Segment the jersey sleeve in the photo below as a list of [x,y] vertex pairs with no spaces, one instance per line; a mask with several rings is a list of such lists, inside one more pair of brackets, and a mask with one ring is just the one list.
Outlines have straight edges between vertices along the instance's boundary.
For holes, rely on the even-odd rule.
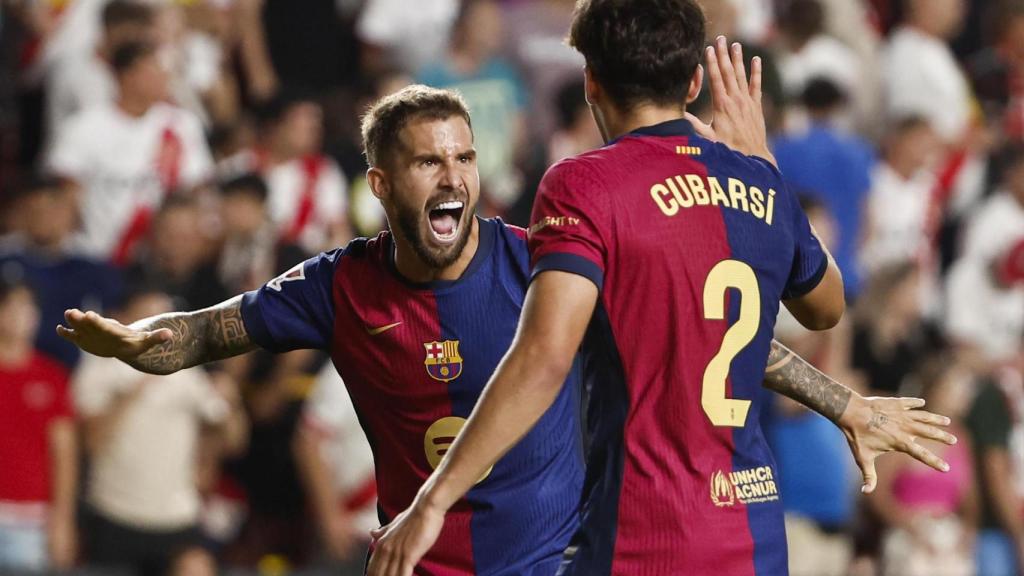
[[796,198],[788,189],[784,193],[789,201],[795,247],[793,260],[786,286],[782,294],[782,299],[790,299],[802,297],[817,287],[824,277],[828,267],[828,257],[821,243],[813,231],[807,217]]
[[547,270],[557,270],[577,274],[591,280],[600,290],[603,286],[607,243],[605,238],[608,222],[607,196],[593,176],[578,161],[568,160],[557,164],[549,170],[541,181],[533,209],[528,241],[532,266],[532,278]]
[[335,266],[341,254],[341,249],[327,253],[323,253],[295,266],[257,290],[244,293],[241,304],[241,313],[244,324],[253,342],[265,349],[274,352],[282,352],[300,349],[327,349],[333,335],[334,305],[332,295],[332,288]]

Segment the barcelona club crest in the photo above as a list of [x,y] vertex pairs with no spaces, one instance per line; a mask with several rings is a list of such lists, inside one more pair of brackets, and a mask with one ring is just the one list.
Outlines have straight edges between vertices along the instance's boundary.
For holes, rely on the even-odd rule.
[[442,342],[435,342],[424,343],[426,354],[425,364],[427,372],[433,379],[444,382],[452,381],[461,375],[463,362],[458,350],[459,340],[447,340]]

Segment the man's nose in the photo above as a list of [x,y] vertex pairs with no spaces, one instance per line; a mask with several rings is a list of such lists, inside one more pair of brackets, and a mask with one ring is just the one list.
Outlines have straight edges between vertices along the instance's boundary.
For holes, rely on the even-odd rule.
[[449,162],[444,162],[441,167],[438,185],[445,188],[454,188],[458,187],[458,181],[457,172],[453,163]]

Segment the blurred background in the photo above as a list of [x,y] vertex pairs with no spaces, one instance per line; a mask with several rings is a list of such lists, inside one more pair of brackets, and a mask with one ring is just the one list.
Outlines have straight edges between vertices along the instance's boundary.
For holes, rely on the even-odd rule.
[[[383,212],[365,184],[357,118],[369,102],[413,81],[460,90],[471,106],[483,189],[480,213],[527,226],[536,184],[551,162],[601,145],[582,95],[582,58],[563,44],[575,2],[569,0],[0,0],[0,429],[0,573],[67,570],[83,574],[361,574],[369,528],[375,525],[372,462],[343,385],[321,353],[253,354],[163,378],[142,375],[112,360],[84,357],[53,333],[66,307],[88,308],[126,322],[164,311],[197,309],[260,285],[308,256],[384,228]],[[1024,0],[700,0],[708,16],[708,39],[723,33],[763,59],[769,129],[780,168],[843,270],[851,306],[841,326],[825,334],[804,332],[790,317],[780,317],[776,336],[827,373],[866,394],[924,396],[931,410],[951,415],[961,443],[937,449],[954,467],[943,476],[902,457],[881,460],[879,490],[866,498],[843,436],[829,422],[780,397],[771,398],[762,421],[778,460],[793,575],[1020,575],[1024,542]],[[709,121],[706,98],[691,108]]]

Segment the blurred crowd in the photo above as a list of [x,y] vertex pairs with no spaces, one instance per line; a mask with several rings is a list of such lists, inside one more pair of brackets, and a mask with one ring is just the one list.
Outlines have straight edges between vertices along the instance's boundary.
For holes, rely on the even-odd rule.
[[[357,119],[368,102],[412,82],[459,89],[471,107],[482,185],[481,214],[527,226],[536,184],[551,162],[602,145],[583,96],[581,57],[563,44],[574,0],[416,0],[275,0],[1,0],[0,5],[0,493],[0,573],[72,569],[87,574],[361,573],[369,529],[376,524],[371,457],[343,385],[324,355],[306,350],[277,356],[259,352],[166,377],[146,376],[110,359],[85,357],[53,332],[67,307],[94,310],[127,323],[152,314],[205,307],[260,285],[313,254],[386,227],[382,210],[366,186]],[[952,416],[960,444],[932,447],[952,464],[944,475],[904,458],[882,459],[877,492],[865,497],[842,434],[824,419],[781,397],[768,402],[765,430],[778,460],[794,576],[1024,574],[1024,0],[703,0],[710,39],[722,33],[764,60],[765,109],[778,165],[843,271],[850,309],[841,326],[825,334],[804,332],[792,318],[780,317],[775,336],[820,368],[864,394],[923,396],[931,410]],[[706,95],[690,108],[709,121]]]

